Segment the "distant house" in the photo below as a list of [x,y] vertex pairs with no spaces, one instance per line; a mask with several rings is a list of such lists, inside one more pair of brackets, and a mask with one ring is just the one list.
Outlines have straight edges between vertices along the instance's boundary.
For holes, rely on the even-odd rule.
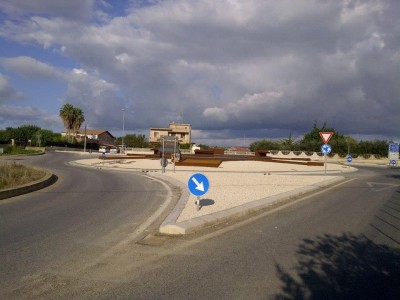
[[150,128],[149,143],[154,144],[159,142],[162,140],[162,136],[173,136],[177,137],[180,144],[190,144],[191,142],[191,125],[189,124],[175,123],[173,122],[169,124],[169,127],[165,128]]
[[[94,143],[99,145],[97,146],[115,146],[116,144],[116,139],[109,131],[105,130],[92,130],[86,129],[88,130],[79,130],[75,136],[74,132],[69,135],[74,136],[77,142],[84,142],[85,137],[85,133],[87,138],[86,142],[89,143]],[[62,132],[61,135],[66,138],[66,132]]]

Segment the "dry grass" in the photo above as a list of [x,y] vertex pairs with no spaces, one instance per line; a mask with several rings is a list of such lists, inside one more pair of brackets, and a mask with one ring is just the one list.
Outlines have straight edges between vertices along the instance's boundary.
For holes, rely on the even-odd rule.
[[4,162],[0,162],[0,190],[3,189],[16,187],[42,178],[46,175],[45,171],[36,169],[18,164],[14,162],[10,163]]

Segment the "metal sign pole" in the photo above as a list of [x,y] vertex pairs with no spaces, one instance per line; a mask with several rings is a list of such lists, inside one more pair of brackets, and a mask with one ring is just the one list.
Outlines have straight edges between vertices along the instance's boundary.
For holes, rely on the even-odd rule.
[[165,163],[164,165],[165,155],[164,156],[165,148],[165,139],[164,136],[162,140],[163,140],[162,155],[162,173],[165,173],[165,165],[164,167]]
[[199,211],[201,207],[200,206],[200,196],[197,196],[197,201],[196,202],[197,206],[197,210]]
[[173,158],[174,156],[173,165],[173,171],[175,174],[175,168],[176,154],[176,144],[177,140],[175,137],[174,144],[174,149]]
[[327,153],[325,153],[324,156],[324,167],[325,173],[324,173],[326,176],[327,172]]

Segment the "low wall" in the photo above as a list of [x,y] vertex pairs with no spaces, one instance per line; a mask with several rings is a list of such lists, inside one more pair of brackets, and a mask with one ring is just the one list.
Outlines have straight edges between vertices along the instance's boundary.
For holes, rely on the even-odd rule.
[[141,155],[149,155],[154,154],[154,150],[149,148],[126,148],[125,150],[125,154],[132,155],[136,155],[134,154]]
[[[313,161],[322,161],[325,159],[323,154],[320,152],[312,152],[288,151],[273,151],[267,156],[274,158],[307,158]],[[388,157],[383,157],[367,154],[369,155],[360,155],[356,157],[352,157],[353,159],[353,163],[368,163],[377,164],[388,165],[390,161],[389,161]],[[347,155],[341,156],[337,154],[327,155],[327,162],[334,162],[347,163]]]
[[[289,151],[271,150],[266,156],[271,158],[288,159],[295,159],[293,158],[302,159],[308,159],[312,161],[324,161],[324,155],[320,152],[313,152],[293,151]],[[353,163],[367,163],[387,165],[390,163],[388,157],[382,157],[371,154],[361,155],[357,157],[353,157]],[[327,162],[334,162],[347,163],[347,155],[343,156],[339,156],[338,154],[334,154],[327,157]],[[255,156],[255,152],[231,151],[225,151],[225,155],[244,155]]]

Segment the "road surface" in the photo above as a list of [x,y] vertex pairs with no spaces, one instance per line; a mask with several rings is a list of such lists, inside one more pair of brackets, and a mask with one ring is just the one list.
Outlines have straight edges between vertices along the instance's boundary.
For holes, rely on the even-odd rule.
[[[138,191],[132,188],[128,189],[124,178],[118,188],[106,185],[98,192],[90,188],[91,184],[74,191],[68,182],[64,182],[63,193],[70,195],[56,205],[32,206],[22,215],[31,220],[29,230],[16,223],[26,224],[21,218],[12,226],[7,225],[11,218],[3,222],[3,216],[9,215],[8,205],[0,204],[1,218],[1,227],[8,226],[7,233],[2,229],[1,258],[2,272],[0,297],[11,299],[35,298],[40,299],[268,299],[400,299],[400,169],[364,167],[359,172],[348,174],[344,183],[314,195],[299,199],[293,203],[240,222],[234,222],[193,235],[181,237],[170,237],[153,234],[142,240],[131,240],[125,243],[115,243],[100,222],[90,218],[81,225],[76,225],[78,221],[76,214],[87,217],[97,198],[111,190],[110,199],[125,193],[143,197],[144,186]],[[116,230],[121,241],[134,225],[121,226],[115,217],[113,222],[105,227]],[[127,214],[112,205],[98,213],[96,219],[105,221],[114,214]],[[76,210],[63,209],[68,201],[87,201],[86,213]],[[35,222],[29,215],[47,215],[49,209],[64,213],[50,213],[54,219],[62,218],[58,227],[49,226],[57,221],[40,218]],[[34,253],[35,244],[45,253]],[[13,268],[3,271],[4,264],[10,264]],[[98,179],[94,179],[95,186],[99,187]],[[28,201],[39,201],[39,196]],[[14,203],[26,202],[28,198]],[[73,200],[87,197],[87,200]],[[18,218],[16,211],[12,217]]]

